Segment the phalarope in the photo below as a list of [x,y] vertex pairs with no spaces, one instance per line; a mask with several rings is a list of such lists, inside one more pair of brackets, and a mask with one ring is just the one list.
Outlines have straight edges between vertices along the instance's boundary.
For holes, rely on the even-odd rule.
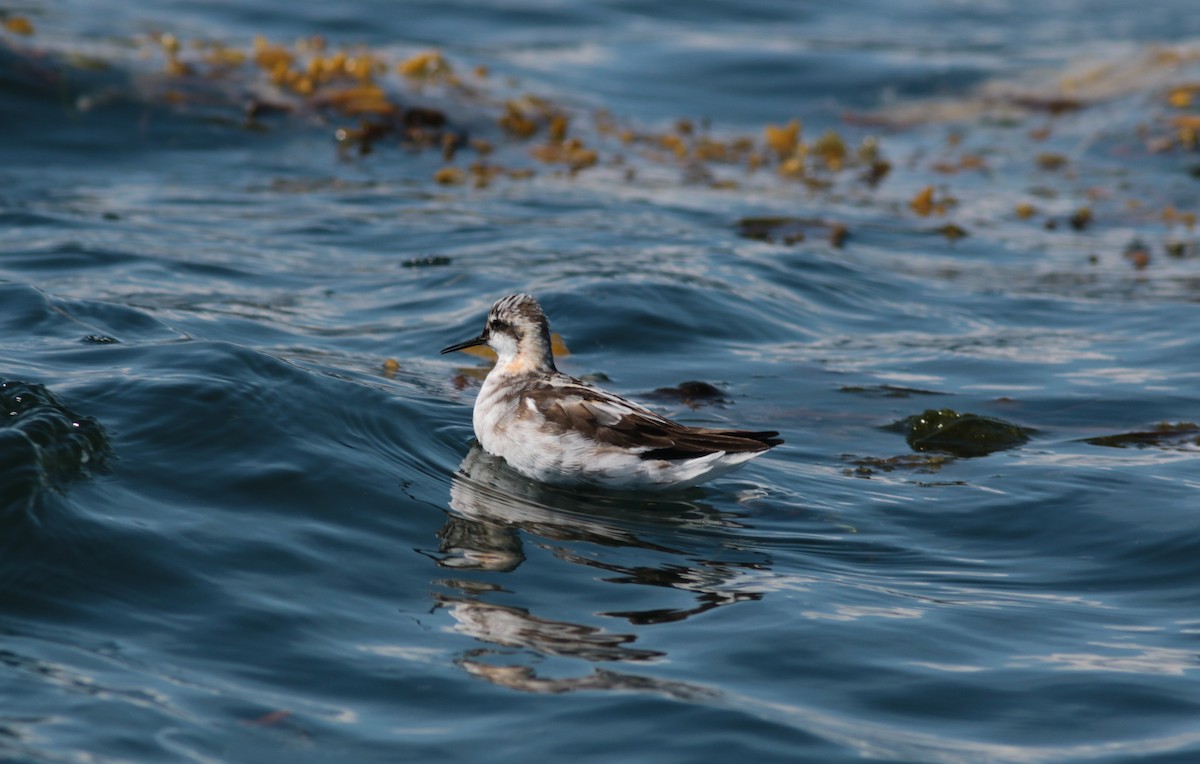
[[597,486],[620,489],[678,489],[693,486],[727,472],[783,442],[773,430],[759,432],[691,427],[679,424],[612,393],[591,386],[558,371],[554,363],[548,319],[534,296],[516,293],[494,303],[479,337],[444,348],[442,354],[486,344],[498,354],[496,365],[487,376],[474,405],[473,424],[476,437],[485,451],[501,457],[519,473],[543,483]]

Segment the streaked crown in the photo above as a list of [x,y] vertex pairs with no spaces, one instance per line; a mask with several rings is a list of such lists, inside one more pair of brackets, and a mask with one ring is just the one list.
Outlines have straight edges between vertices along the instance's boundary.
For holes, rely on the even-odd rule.
[[555,370],[551,347],[551,338],[548,319],[541,306],[533,296],[526,294],[512,294],[496,302],[489,313],[485,330],[488,342],[503,360],[507,356],[514,357],[530,367],[545,370]]

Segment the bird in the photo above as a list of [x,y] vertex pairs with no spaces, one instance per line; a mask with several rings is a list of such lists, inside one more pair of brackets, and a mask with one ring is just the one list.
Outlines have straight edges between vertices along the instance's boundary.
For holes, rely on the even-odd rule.
[[480,389],[473,408],[473,430],[482,449],[501,458],[518,473],[537,482],[559,486],[590,487],[622,491],[686,489],[728,472],[784,442],[777,432],[693,427],[675,422],[619,395],[590,385],[559,371],[554,362],[549,321],[537,299],[528,294],[512,294],[497,301],[489,312],[483,330],[477,337],[442,349],[441,355],[486,344],[496,352],[497,360]]

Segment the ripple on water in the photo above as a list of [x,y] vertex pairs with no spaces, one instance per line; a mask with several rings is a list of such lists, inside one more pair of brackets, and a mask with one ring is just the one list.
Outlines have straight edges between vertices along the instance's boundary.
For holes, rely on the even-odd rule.
[[[1194,81],[1194,43],[1134,60],[1116,39],[1179,40],[1187,0],[1141,8],[1113,0],[995,3],[544,3],[538,8],[419,3],[403,14],[272,0],[154,10],[98,0],[89,14],[28,11],[38,34],[0,44],[0,103],[16,116],[0,149],[0,372],[33,403],[0,422],[0,691],[0,759],[141,761],[680,760],[985,762],[1196,758],[1196,548],[1194,447],[1103,448],[1084,439],[1196,420],[1195,235],[1183,222],[1195,199],[1190,153],[1146,148],[1196,107],[1163,104],[1165,75]],[[481,365],[435,354],[475,330],[497,296],[535,291],[573,352],[561,364],[631,395],[697,379],[721,388],[720,403],[654,402],[678,418],[784,430],[787,443],[730,478],[675,496],[584,495],[532,485],[470,445],[470,406]],[[378,76],[413,104],[455,104],[450,121],[491,142],[492,154],[409,152],[385,140],[363,157],[334,146],[328,116],[301,109],[241,125],[244,100],[278,97],[257,69],[210,70],[196,37],[244,45],[256,35],[335,47],[378,40],[394,58],[437,45],[470,92]],[[965,121],[886,129],[878,144],[892,169],[879,185],[792,183],[766,168],[647,159],[657,130],[722,140],[801,117],[809,148],[834,122],[851,150],[879,126],[840,123],[844,110],[911,114],[967,106]],[[432,183],[441,165],[530,166],[529,145],[504,136],[494,120],[502,100],[523,91],[562,94],[572,136],[602,146],[587,110],[610,107],[632,143],[610,136],[597,167],[576,174],[537,164],[537,177],[476,188]],[[967,92],[980,78],[1052,66],[1094,44],[1107,58],[1092,80],[1121,80],[1150,60],[1153,88],[1015,125],[974,119],[991,90]],[[924,459],[882,425],[934,408],[955,408],[1035,428],[1028,442],[986,457]],[[804,241],[752,241],[738,235],[739,219],[781,215],[804,222]],[[172,32],[197,76],[163,75],[167,38],[136,30]],[[956,203],[922,218],[908,202],[927,183]],[[1040,150],[1070,156],[1059,172],[1038,168]],[[1083,231],[1063,223],[1083,203],[1095,212]],[[1134,234],[1148,242],[1144,262],[1122,254]]]

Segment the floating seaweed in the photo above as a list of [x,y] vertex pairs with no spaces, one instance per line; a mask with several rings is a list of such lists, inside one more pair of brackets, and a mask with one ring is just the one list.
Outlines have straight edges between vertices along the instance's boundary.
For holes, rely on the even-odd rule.
[[1039,169],[1049,172],[1054,172],[1062,169],[1068,164],[1068,160],[1064,155],[1053,153],[1046,152],[1036,155],[1035,162]]
[[836,248],[841,248],[850,234],[849,228],[841,223],[812,218],[803,218],[783,216],[744,217],[737,221],[737,234],[745,238],[772,243],[793,245],[806,240],[806,229],[827,230],[829,243]]
[[1131,262],[1136,269],[1143,269],[1149,265],[1151,261],[1151,256],[1149,248],[1140,240],[1135,240],[1127,245],[1122,255]]
[[1195,240],[1188,241],[1170,240],[1164,243],[1164,250],[1167,256],[1175,259],[1194,258],[1200,253],[1200,244]]
[[839,388],[839,392],[850,393],[875,398],[879,397],[888,398],[906,398],[916,395],[945,395],[938,391],[887,384],[881,385],[853,386],[843,386]]
[[951,242],[967,237],[969,234],[967,230],[956,224],[952,223],[948,223],[934,230],[938,233],[943,236]]
[[1151,429],[1083,439],[1084,442],[1092,445],[1115,448],[1138,448],[1155,447],[1171,449],[1190,448],[1200,446],[1200,425],[1189,421],[1175,422],[1160,422]]
[[404,268],[417,268],[443,266],[451,265],[452,261],[451,257],[436,255],[430,255],[424,257],[406,259],[402,264]]
[[450,166],[439,169],[434,173],[433,178],[437,183],[445,185],[455,185],[464,183],[467,177],[465,171],[458,167]]
[[888,473],[899,470],[912,471],[919,474],[928,474],[937,472],[946,465],[954,461],[954,456],[938,454],[905,454],[886,458],[876,457],[856,457],[847,455],[842,458],[854,466],[854,469],[844,469],[844,474],[867,478],[878,472]]
[[[774,169],[778,177],[799,182],[815,192],[833,189],[837,180],[856,181],[872,189],[892,170],[875,136],[863,136],[857,145],[838,130],[828,129],[814,139],[805,142],[801,120],[766,127],[760,137],[714,135],[709,120],[678,119],[666,130],[638,130],[600,111],[587,126],[577,110],[533,93],[507,98],[485,92],[487,68],[457,65],[439,50],[421,51],[399,60],[367,46],[337,46],[318,34],[286,45],[257,35],[250,45],[241,47],[215,40],[187,39],[168,30],[132,40],[148,59],[161,61],[160,75],[139,81],[138,97],[179,109],[202,106],[207,120],[264,133],[271,130],[270,118],[302,119],[331,127],[339,153],[366,157],[382,146],[440,151],[448,164],[463,150],[487,157],[500,141],[473,136],[454,126],[442,109],[409,102],[420,96],[496,112],[490,119],[471,119],[483,131],[490,121],[510,143],[532,142],[527,155],[535,162],[564,167],[569,178],[596,166],[625,164],[627,157],[621,148],[635,147],[638,157],[657,163],[680,163],[688,167],[685,179],[703,178],[703,185],[716,191],[742,188],[741,179],[715,176],[703,166],[717,164],[743,169],[748,175],[765,166]],[[476,164],[462,175],[452,169],[436,173],[434,182],[485,187],[500,176],[519,181],[533,176],[530,168]],[[26,27],[16,16],[7,16],[9,32],[21,34]],[[830,244],[841,247],[847,229],[830,229]],[[627,165],[623,173],[632,180],[637,177],[637,168]],[[67,56],[54,65],[73,66],[74,58]],[[459,71],[474,72],[472,84]],[[211,112],[230,109],[227,118]],[[28,54],[42,59],[42,53],[31,49]]]
[[29,36],[34,34],[35,29],[32,23],[26,17],[20,16],[9,16],[3,19],[2,26],[8,32],[22,36]]
[[110,454],[108,439],[103,427],[90,417],[81,416],[69,408],[43,385],[12,380],[0,382],[0,507],[31,506],[42,489],[62,490],[71,482],[103,469]]
[[957,200],[948,195],[937,196],[933,185],[927,185],[913,196],[909,203],[910,208],[919,216],[926,217],[933,214],[944,215],[948,209],[956,204]]
[[847,238],[849,237],[849,228],[845,225],[841,223],[834,223],[829,226],[829,241],[831,246],[839,249],[843,247]]
[[642,396],[651,400],[666,401],[681,403],[694,409],[707,404],[724,404],[729,402],[725,397],[725,392],[713,385],[706,382],[693,380],[684,382],[672,387],[660,387]]
[[1021,445],[1028,441],[1032,430],[999,419],[968,413],[960,413],[950,409],[930,409],[921,414],[908,417],[889,425],[886,429],[904,433],[908,443],[914,451],[923,452],[929,451],[964,457],[982,456]]
[[1081,207],[1074,212],[1068,220],[1072,228],[1077,231],[1081,231],[1090,226],[1094,219],[1091,208],[1087,207]]
[[[1021,119],[1038,120],[1016,135],[1040,143],[1060,133],[1058,119],[1100,102],[1153,89],[1150,112],[1122,151],[1171,152],[1200,146],[1200,84],[1182,68],[1200,61],[1200,49],[1187,46],[1152,48],[1121,61],[1072,68],[1059,79],[1036,84],[995,81],[965,95],[866,115],[844,114],[842,126],[816,132],[798,116],[740,135],[718,134],[709,119],[675,119],[659,129],[632,124],[606,111],[586,112],[544,95],[499,91],[517,85],[511,78],[492,78],[487,68],[453,60],[438,49],[398,57],[364,45],[340,46],[317,34],[286,45],[260,36],[243,47],[215,40],[189,39],[168,31],[133,39],[159,68],[152,77],[139,77],[136,97],[181,110],[203,111],[202,119],[264,133],[277,128],[279,120],[304,120],[330,130],[343,157],[366,157],[386,147],[440,152],[446,166],[425,176],[449,188],[487,188],[500,180],[519,181],[533,177],[537,165],[548,165],[553,176],[572,178],[596,168],[613,168],[631,184],[646,176],[643,162],[679,167],[684,184],[716,191],[785,191],[793,183],[838,203],[870,194],[900,166],[911,186],[908,208],[919,217],[945,216],[958,202],[946,188],[928,182],[928,174],[998,173],[1013,165],[995,145],[973,140],[971,124],[1015,125]],[[1062,179],[1074,181],[1086,168],[1060,145],[1047,144],[1044,151],[1026,151],[1019,166],[1037,171],[1043,187],[1027,190],[1032,195],[1088,196],[1086,206],[1037,221],[1047,231],[1090,231],[1100,202],[1093,190],[1053,188]],[[939,121],[948,124],[947,150],[924,162],[920,151],[902,164],[886,160],[879,138],[862,128],[900,128]],[[38,70],[57,78],[71,68],[88,71],[108,66],[100,56],[73,53],[51,56],[18,38],[34,31],[21,16],[0,14],[9,54],[38,60]],[[847,225],[826,221],[758,225],[748,217],[738,224],[739,235],[787,245],[824,238],[835,249],[847,244]],[[1170,259],[1195,256],[1198,242],[1172,234],[1149,242]],[[1166,227],[1196,227],[1196,212],[1168,207],[1162,218]],[[1044,213],[1030,203],[1013,204],[1017,220],[1028,220]],[[963,226],[951,222],[933,230],[953,241],[967,234]],[[106,100],[91,92],[75,99],[79,110],[99,108]],[[1129,258],[1138,269],[1150,266],[1150,248]],[[447,112],[462,105],[471,116],[458,125]],[[1129,212],[1124,221],[1145,222],[1145,215]],[[977,179],[962,177],[967,194]]]

